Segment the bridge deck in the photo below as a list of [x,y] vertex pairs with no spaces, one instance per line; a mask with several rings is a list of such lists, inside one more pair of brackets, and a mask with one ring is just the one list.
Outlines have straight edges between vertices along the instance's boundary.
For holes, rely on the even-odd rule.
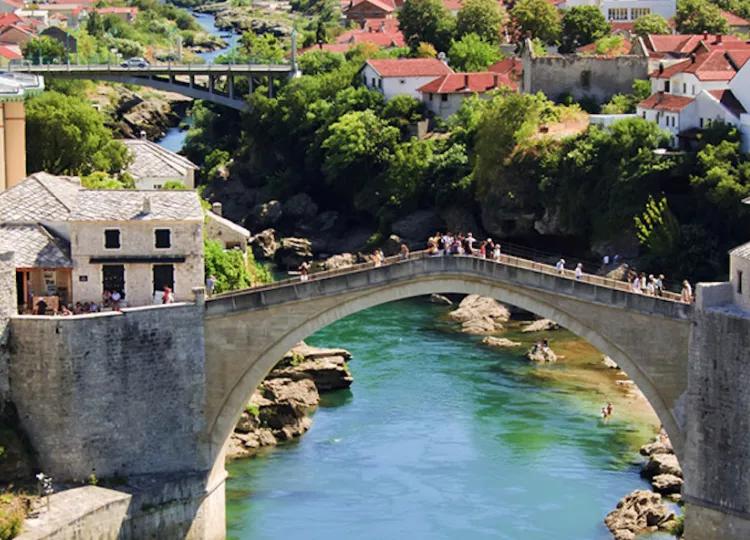
[[[259,309],[270,305],[338,292],[347,287],[365,287],[413,276],[420,272],[427,274],[473,274],[477,276],[542,289],[552,289],[563,294],[578,296],[573,288],[584,285],[592,289],[583,295],[600,302],[618,304],[644,312],[666,315],[674,318],[685,319],[690,310],[689,305],[681,300],[681,295],[665,290],[660,297],[633,292],[629,283],[602,276],[585,273],[577,280],[573,270],[558,271],[553,265],[505,254],[497,260],[463,255],[430,255],[425,251],[411,253],[407,258],[396,256],[386,259],[384,264],[377,266],[371,262],[359,264],[344,268],[310,274],[309,280],[303,281],[299,278],[286,279],[275,283],[216,295],[207,300],[207,311],[209,315],[249,309]],[[380,278],[369,277],[372,273],[422,261],[422,267],[402,272],[393,272]],[[367,279],[355,279],[367,274]],[[336,283],[341,277],[346,283]]]
[[224,75],[228,74],[279,75],[289,74],[294,68],[289,64],[189,64],[162,63],[152,64],[144,68],[136,67],[124,67],[118,64],[92,64],[88,65],[66,64],[53,64],[9,66],[9,71],[26,73],[43,74],[110,74],[136,77],[140,76],[163,75]]

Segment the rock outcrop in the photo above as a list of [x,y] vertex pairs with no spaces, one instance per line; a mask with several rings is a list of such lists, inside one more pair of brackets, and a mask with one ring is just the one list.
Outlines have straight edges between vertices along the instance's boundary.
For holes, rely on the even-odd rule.
[[494,299],[477,295],[468,295],[461,302],[456,310],[450,312],[448,315],[454,321],[461,323],[463,332],[478,335],[489,334],[497,332],[503,329],[503,323],[507,322],[510,318],[510,313],[508,309]]
[[264,260],[273,259],[274,256],[279,246],[275,236],[275,229],[266,229],[251,237],[249,241],[249,244],[256,260]]
[[510,340],[506,338],[501,338],[489,336],[483,339],[482,343],[491,347],[502,348],[510,348],[519,347],[523,343]]
[[433,210],[419,210],[394,222],[391,227],[392,231],[410,245],[426,245],[428,237],[435,234],[435,232],[443,228],[443,221]]
[[655,454],[651,455],[642,470],[642,475],[647,478],[652,479],[659,475],[673,475],[682,478],[683,474],[677,458],[674,454],[663,453],[661,454]]
[[97,95],[92,98],[105,111],[111,116],[114,129],[125,138],[138,138],[143,131],[150,140],[160,139],[168,129],[178,125],[187,108],[191,105],[192,99],[173,93],[150,90],[139,92],[135,92],[123,86],[119,85],[112,87],[101,85],[97,90]]
[[357,263],[357,256],[351,253],[343,253],[341,254],[332,256],[325,260],[323,264],[324,269],[329,270],[333,270],[350,267]]
[[271,226],[275,224],[281,219],[283,211],[281,203],[276,200],[271,200],[257,205],[252,209],[248,217],[249,223],[261,228]]
[[228,453],[229,458],[250,456],[263,447],[271,446],[300,436],[310,428],[312,421],[307,414],[319,404],[319,393],[349,387],[353,381],[347,366],[351,354],[343,349],[325,349],[308,346],[302,341],[286,354],[255,391],[242,414],[231,438]]
[[291,237],[282,239],[279,244],[274,256],[276,263],[285,268],[292,268],[296,269],[303,261],[310,260],[313,255],[311,243],[308,239]]
[[536,363],[555,363],[558,361],[558,357],[550,347],[536,344],[527,352],[526,357],[530,360]]
[[653,477],[651,481],[654,491],[664,495],[671,495],[680,494],[683,484],[683,479],[673,474],[660,474]]
[[524,326],[521,331],[524,333],[529,333],[547,331],[551,331],[560,329],[560,326],[555,322],[548,319],[540,319]]
[[307,193],[299,193],[284,201],[281,209],[285,218],[290,218],[296,220],[314,218],[318,212],[318,206]]
[[675,515],[664,503],[660,494],[645,490],[636,490],[619,501],[616,509],[609,513],[604,521],[616,540],[634,539],[638,534],[660,530],[670,530],[675,522]]

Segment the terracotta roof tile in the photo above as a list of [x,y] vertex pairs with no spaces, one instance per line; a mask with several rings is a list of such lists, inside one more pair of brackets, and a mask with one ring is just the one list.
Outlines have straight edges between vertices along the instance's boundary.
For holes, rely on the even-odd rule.
[[520,58],[510,57],[499,61],[491,65],[487,68],[488,71],[507,75],[512,79],[520,79],[523,74],[523,62]]
[[679,112],[694,101],[694,97],[680,96],[660,92],[652,95],[648,98],[638,104],[639,108],[673,112]]
[[372,59],[365,62],[383,77],[410,77],[438,76],[453,72],[448,66],[440,60],[432,58],[420,58],[416,59]]
[[498,88],[505,87],[516,89],[517,85],[506,75],[493,72],[474,72],[472,73],[453,73],[444,75],[422,86],[417,90],[423,93],[443,94],[464,93],[481,93]]
[[747,20],[735,14],[725,10],[721,10],[722,17],[726,20],[730,27],[737,27],[750,26],[750,21]]
[[737,117],[746,112],[745,108],[741,104],[731,90],[727,89],[718,89],[716,90],[709,90],[708,93],[718,100],[724,107]]
[[729,61],[726,51],[718,49],[709,52],[695,55],[691,58],[672,65],[661,70],[654,71],[650,76],[659,79],[667,79],[679,73],[690,73],[696,76],[699,80],[706,81],[727,81],[732,79],[737,71],[736,67]]

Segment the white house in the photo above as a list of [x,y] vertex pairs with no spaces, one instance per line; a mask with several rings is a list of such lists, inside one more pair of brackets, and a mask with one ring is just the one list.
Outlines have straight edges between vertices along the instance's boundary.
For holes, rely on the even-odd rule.
[[593,6],[598,7],[608,22],[632,22],[645,15],[652,14],[656,14],[661,16],[668,20],[674,17],[676,12],[676,0],[565,0],[557,7],[568,8],[582,6]]
[[489,71],[487,72],[459,73],[452,73],[441,76],[422,86],[418,89],[427,108],[439,117],[446,118],[458,111],[461,105],[466,98],[476,95],[484,98],[490,91],[501,88],[517,89],[517,84],[506,75]]
[[168,182],[179,182],[189,189],[193,189],[195,185],[194,173],[199,167],[183,156],[165,149],[142,136],[140,139],[122,139],[121,142],[126,145],[133,159],[132,163],[128,166],[127,171],[135,179],[136,189],[160,189]]
[[407,95],[421,100],[420,87],[439,77],[453,72],[444,62],[433,58],[419,58],[415,59],[369,59],[358,72],[364,85],[383,94],[386,101],[398,95]]

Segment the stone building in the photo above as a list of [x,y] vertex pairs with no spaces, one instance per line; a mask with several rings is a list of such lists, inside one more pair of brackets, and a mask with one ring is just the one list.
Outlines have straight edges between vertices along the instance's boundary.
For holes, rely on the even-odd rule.
[[185,157],[165,149],[158,145],[146,139],[144,134],[140,139],[122,139],[121,141],[128,149],[133,159],[132,163],[127,167],[127,172],[134,177],[137,189],[160,189],[169,182],[179,182],[189,189],[193,189],[195,185],[194,175],[198,167]]
[[193,191],[81,190],[78,194],[73,212],[69,219],[71,252],[73,263],[73,294],[76,301],[99,302],[105,290],[122,292],[128,305],[143,305],[160,301],[162,290],[167,286],[173,290],[176,301],[192,300],[192,288],[204,283],[203,234],[203,213],[198,195]]
[[213,240],[220,242],[225,249],[238,249],[246,253],[251,234],[249,230],[223,217],[222,212],[222,204],[215,201],[212,205],[212,211],[206,212],[205,219],[205,232],[207,237]]

